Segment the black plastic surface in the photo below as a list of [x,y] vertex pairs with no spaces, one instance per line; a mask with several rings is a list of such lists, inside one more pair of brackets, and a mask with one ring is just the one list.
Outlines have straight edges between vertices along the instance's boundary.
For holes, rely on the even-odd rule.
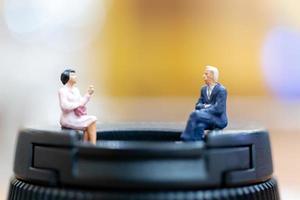
[[177,128],[165,127],[160,124],[145,125],[145,126],[131,124],[121,126],[113,125],[103,128],[98,134],[99,141],[96,146],[81,141],[78,136],[78,132],[72,130],[28,129],[21,130],[19,135],[15,158],[14,171],[17,178],[31,183],[44,185],[101,189],[144,189],[159,190],[216,188],[254,184],[269,180],[273,173],[270,145],[267,130],[254,130],[216,131],[208,134],[206,143],[202,142],[192,142],[184,143],[178,140],[182,130]]

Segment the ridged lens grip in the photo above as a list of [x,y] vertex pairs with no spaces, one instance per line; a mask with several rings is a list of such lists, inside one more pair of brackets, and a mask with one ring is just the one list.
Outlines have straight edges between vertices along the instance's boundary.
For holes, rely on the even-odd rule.
[[277,185],[276,180],[271,179],[263,183],[248,186],[231,188],[221,189],[199,190],[175,191],[133,191],[97,191],[76,189],[62,189],[40,186],[27,183],[14,179],[11,182],[8,200],[58,200],[279,200]]

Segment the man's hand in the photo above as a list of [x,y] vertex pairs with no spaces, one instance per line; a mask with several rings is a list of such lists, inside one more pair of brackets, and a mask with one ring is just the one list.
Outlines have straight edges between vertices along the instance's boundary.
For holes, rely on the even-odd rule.
[[204,108],[207,108],[211,106],[211,104],[204,104]]
[[196,110],[200,110],[204,108],[204,104],[200,103],[198,103],[195,108]]
[[88,89],[88,94],[91,95],[94,93],[94,86],[92,85],[90,85]]

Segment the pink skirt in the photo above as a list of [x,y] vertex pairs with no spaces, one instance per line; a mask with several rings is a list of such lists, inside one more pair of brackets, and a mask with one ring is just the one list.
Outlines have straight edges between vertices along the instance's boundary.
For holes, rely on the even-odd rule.
[[67,128],[69,128],[77,130],[83,130],[83,131],[94,122],[98,121],[97,120],[96,116],[88,115],[77,116],[74,112],[71,112],[66,115],[62,115],[60,121],[61,126]]

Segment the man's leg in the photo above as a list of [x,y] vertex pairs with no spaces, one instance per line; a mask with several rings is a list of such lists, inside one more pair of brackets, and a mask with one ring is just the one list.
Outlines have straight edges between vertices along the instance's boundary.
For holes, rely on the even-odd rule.
[[198,123],[195,129],[195,133],[194,133],[196,140],[200,141],[205,139],[205,130],[207,130],[208,126],[206,123]]
[[181,139],[184,141],[189,141],[202,140],[204,131],[209,125],[210,121],[210,115],[203,111],[196,110],[192,112],[187,123],[186,127],[184,131],[181,135]]
[[181,135],[181,137],[180,135],[181,140],[186,141],[192,141],[193,139],[193,135],[192,135],[194,131],[193,132],[195,125],[196,127],[196,120],[193,114],[194,113],[191,113],[187,122],[185,129]]

